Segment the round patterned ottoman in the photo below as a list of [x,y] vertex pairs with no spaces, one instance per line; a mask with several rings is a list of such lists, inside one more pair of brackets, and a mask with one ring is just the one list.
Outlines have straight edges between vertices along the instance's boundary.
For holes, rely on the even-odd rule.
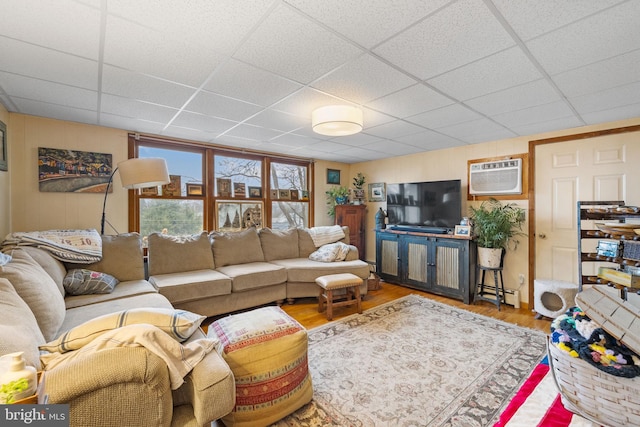
[[538,315],[551,318],[555,318],[565,313],[571,307],[576,305],[575,300],[578,290],[578,285],[570,282],[555,280],[534,279],[534,310]]
[[251,311],[222,318],[209,325],[208,335],[219,339],[223,348],[222,355],[230,367],[235,377],[236,387],[236,400],[234,410],[222,419],[226,427],[239,426],[247,426],[258,427],[270,425],[300,408],[312,399],[313,391],[311,377],[308,371],[307,351],[308,345],[306,330],[279,307],[274,306],[256,309]]

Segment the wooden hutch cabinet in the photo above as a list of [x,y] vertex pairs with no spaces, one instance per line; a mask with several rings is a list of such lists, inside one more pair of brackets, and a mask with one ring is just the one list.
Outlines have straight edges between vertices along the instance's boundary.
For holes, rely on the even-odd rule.
[[365,229],[366,205],[335,205],[335,225],[349,226],[349,236],[350,244],[356,246],[359,252],[359,256],[361,260],[366,260],[365,253]]

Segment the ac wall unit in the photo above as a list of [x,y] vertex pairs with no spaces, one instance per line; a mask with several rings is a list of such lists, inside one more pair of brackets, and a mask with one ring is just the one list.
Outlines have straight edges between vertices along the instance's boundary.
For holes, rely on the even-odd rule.
[[469,194],[474,195],[522,194],[522,158],[483,162],[470,164],[469,175]]

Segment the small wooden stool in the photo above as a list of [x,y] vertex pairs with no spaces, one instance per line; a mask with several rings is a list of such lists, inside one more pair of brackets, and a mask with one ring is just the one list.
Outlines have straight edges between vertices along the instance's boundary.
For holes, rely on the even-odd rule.
[[[316,278],[316,283],[320,286],[320,290],[318,298],[318,312],[323,312],[325,308],[325,300],[326,302],[326,315],[328,320],[333,320],[333,307],[356,305],[358,313],[362,314],[360,287],[363,283],[362,279],[355,275],[350,273],[337,274],[327,275]],[[345,289],[347,295],[334,295],[334,291],[340,289]],[[345,297],[347,298],[343,301],[336,302],[335,299],[339,299]]]

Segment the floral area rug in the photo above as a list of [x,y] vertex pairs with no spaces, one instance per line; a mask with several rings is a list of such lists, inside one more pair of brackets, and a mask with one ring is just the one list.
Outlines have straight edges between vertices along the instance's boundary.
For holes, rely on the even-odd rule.
[[491,426],[496,422],[502,410],[547,351],[545,334],[446,305],[415,295],[410,295],[358,314],[309,330],[309,368],[312,375],[314,394],[313,401],[275,425],[286,426],[431,426]]

